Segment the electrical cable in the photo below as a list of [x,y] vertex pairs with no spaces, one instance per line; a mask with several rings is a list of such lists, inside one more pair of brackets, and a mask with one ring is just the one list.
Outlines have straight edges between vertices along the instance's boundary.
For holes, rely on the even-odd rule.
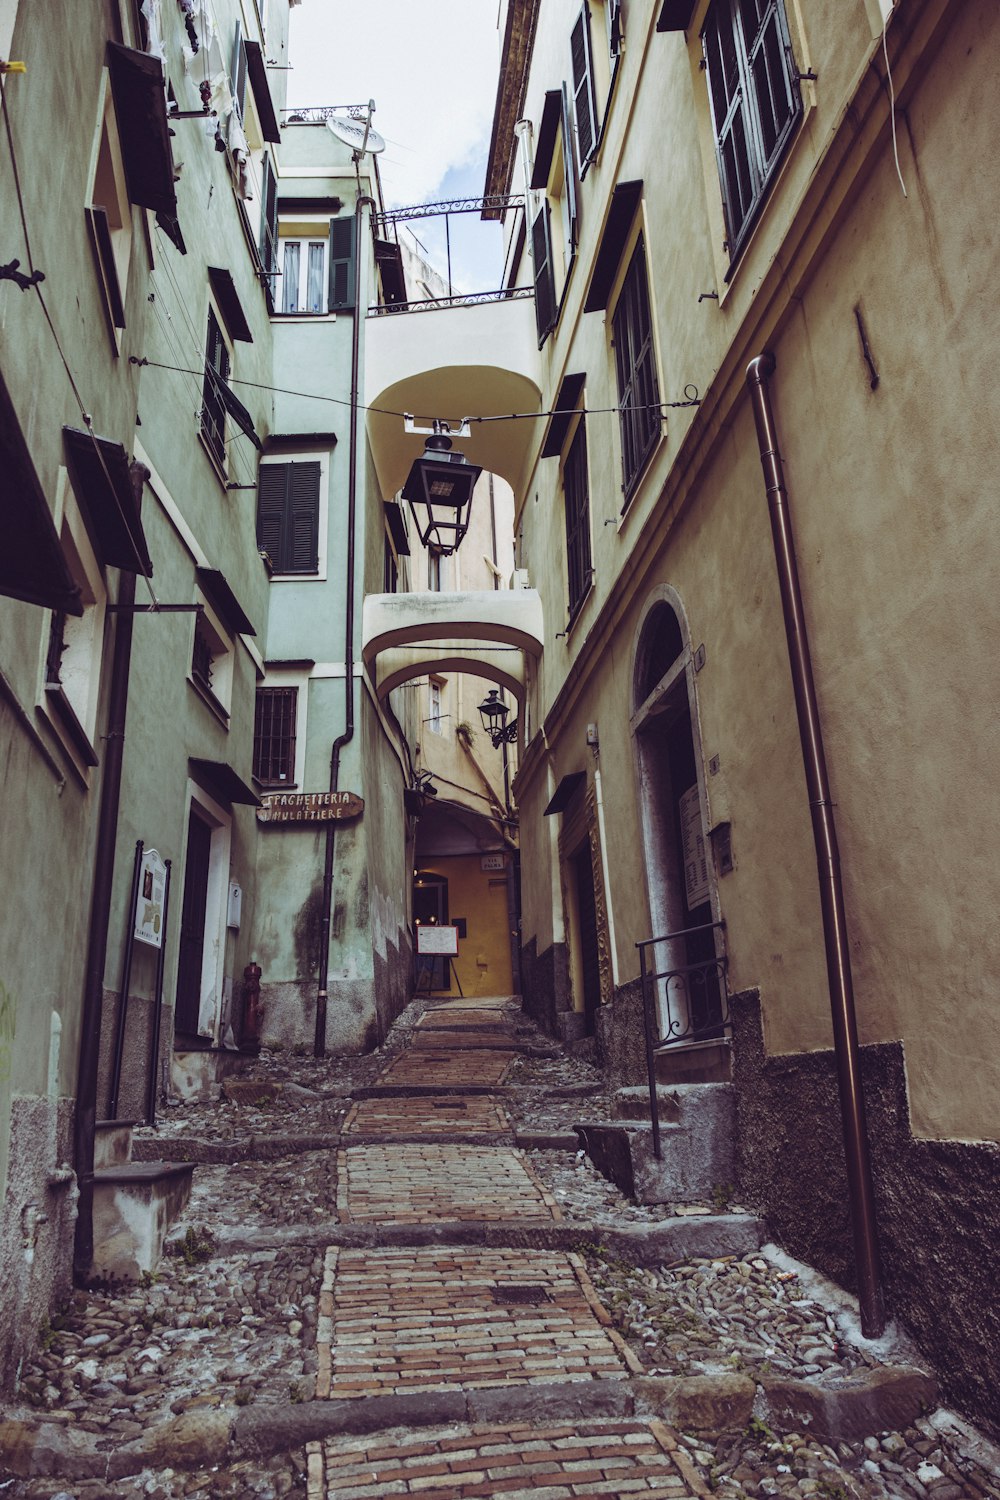
[[894,12],[895,0],[893,0],[893,6],[883,26],[882,39],[882,45],[890,98],[890,113],[894,159],[897,175],[904,198],[908,197],[906,186],[901,171],[899,159],[895,115],[895,96],[887,45],[887,38],[888,20]]
[[[450,426],[457,427],[463,422],[478,424],[524,420],[537,420],[555,416],[573,417],[628,412],[651,411],[695,407],[702,403],[696,386],[689,384],[684,390],[696,393],[682,401],[621,405],[599,408],[582,407],[562,408],[536,412],[521,412],[445,419]],[[351,406],[350,400],[316,393],[298,391],[230,376],[229,385],[245,385],[254,389],[347,407]],[[157,368],[189,375],[199,374],[189,368],[170,365],[144,357],[130,355],[130,363],[145,367]],[[386,408],[358,403],[359,410],[403,419],[413,414]]]
[[[125,512],[93,427],[93,418],[87,410],[37,279],[32,284],[53,339],[80,413],[81,418],[94,446],[94,450],[139,566],[134,570],[143,577],[152,605],[158,609],[159,604],[132,533],[129,516]],[[0,73],[0,101],[18,204],[19,214],[30,273],[34,276],[35,269],[11,123],[9,115],[4,78]]]

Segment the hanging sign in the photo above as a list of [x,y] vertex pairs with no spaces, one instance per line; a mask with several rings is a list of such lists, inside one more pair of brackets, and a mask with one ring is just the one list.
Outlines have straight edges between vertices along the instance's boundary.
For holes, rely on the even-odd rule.
[[458,928],[453,925],[431,925],[419,924],[416,928],[417,955],[437,955],[458,956]]
[[154,848],[144,853],[141,859],[134,917],[134,939],[159,949],[162,945],[163,913],[166,882],[166,864]]
[[360,816],[365,806],[363,798],[349,791],[305,793],[275,793],[264,795],[256,815],[259,823],[304,823],[348,820]]
[[679,808],[682,839],[687,909],[691,911],[709,899],[709,880],[707,856],[702,823],[701,807],[698,786],[694,783],[679,800]]

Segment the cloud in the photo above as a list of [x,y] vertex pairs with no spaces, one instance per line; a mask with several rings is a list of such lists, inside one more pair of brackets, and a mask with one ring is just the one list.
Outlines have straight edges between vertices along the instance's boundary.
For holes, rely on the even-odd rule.
[[309,0],[291,10],[289,104],[302,106],[357,104],[374,97],[376,108],[373,124],[388,143],[379,163],[387,205],[397,206],[434,200],[448,172],[480,165],[476,194],[482,191],[497,81],[499,44],[495,0],[371,0],[364,4],[335,0]]

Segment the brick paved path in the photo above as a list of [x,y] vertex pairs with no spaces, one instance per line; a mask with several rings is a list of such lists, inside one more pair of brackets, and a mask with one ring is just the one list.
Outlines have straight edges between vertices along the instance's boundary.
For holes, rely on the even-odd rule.
[[[433,1243],[380,1249],[328,1248],[317,1329],[317,1396],[322,1401],[627,1380],[642,1367],[611,1325],[578,1255],[559,1251],[446,1244],[439,1233]],[[500,1088],[518,1054],[501,1000],[437,1004],[423,1015],[410,1047],[380,1074],[379,1084],[349,1112],[339,1164],[337,1208],[341,1221],[398,1226],[440,1226],[446,1242],[448,1223],[551,1223],[560,1210],[513,1144],[507,1114],[488,1090]],[[535,1423],[495,1423],[336,1437],[309,1445],[309,1500],[372,1500],[411,1494],[434,1500],[497,1496],[509,1500],[568,1500],[576,1496],[659,1496],[677,1500],[704,1494],[667,1428],[655,1421],[581,1420],[558,1426],[541,1418]],[[495,1144],[470,1144],[477,1132],[497,1135]]]

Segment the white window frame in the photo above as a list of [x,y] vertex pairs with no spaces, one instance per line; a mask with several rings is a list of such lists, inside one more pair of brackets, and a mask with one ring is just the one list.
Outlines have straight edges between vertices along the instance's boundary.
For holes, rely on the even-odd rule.
[[297,462],[320,462],[319,505],[317,543],[317,570],[312,573],[273,573],[269,583],[292,583],[307,584],[327,581],[327,555],[330,499],[330,467],[331,453],[328,448],[313,450],[293,450],[271,453],[261,459],[260,465]]
[[[101,192],[101,196],[112,196],[113,202],[100,204],[108,214],[113,256],[123,311],[126,303],[133,244],[132,205],[128,195],[119,134],[108,70],[104,69],[101,74],[98,115],[87,179],[86,208],[95,205],[98,188],[98,173],[101,161],[102,147],[106,138],[111,181],[111,194]],[[100,292],[106,310],[109,333],[117,353],[121,351],[122,330],[113,325],[111,307],[102,274]]]
[[[297,216],[294,211],[283,214],[278,220],[277,261],[274,298],[274,316],[287,320],[298,318],[312,322],[321,319],[335,321],[338,313],[329,311],[329,262],[330,214],[306,213]],[[325,242],[323,280],[325,306],[323,311],[314,313],[303,310],[287,313],[281,311],[284,300],[284,245],[289,240],[304,243],[321,241]],[[299,286],[301,291],[306,282],[306,270],[307,256],[300,255]]]
[[265,675],[256,685],[256,690],[272,688],[293,688],[297,689],[296,708],[296,741],[292,781],[279,787],[269,785],[266,790],[273,791],[293,787],[303,788],[305,775],[309,686],[311,673],[300,668],[286,668],[265,666]]
[[[279,246],[281,253],[278,275],[280,287],[280,311],[283,316],[321,317],[327,315],[329,295],[328,289],[329,267],[329,235],[325,238],[308,236],[279,236]],[[323,295],[323,308],[313,310],[305,306],[308,282],[309,247],[319,244],[322,254],[321,284]],[[286,283],[285,258],[288,247],[296,244],[300,248],[298,283],[296,298],[300,305],[293,308],[285,308]]]
[[[72,490],[67,469],[58,468],[54,521],[70,570],[81,591],[84,612],[82,617],[67,616],[64,631],[65,650],[61,662],[62,689],[96,759],[94,747],[101,682],[106,612],[108,598],[104,572],[91,543],[84,519]],[[54,712],[46,688],[46,670],[54,611],[45,611],[41,637],[36,698],[37,707],[84,785],[89,784],[91,767],[81,755],[72,735]]]
[[428,703],[427,726],[429,731],[439,736],[443,736],[444,732],[443,723],[444,716],[442,712],[443,704],[443,692],[445,685],[444,679],[431,677],[428,681]]

